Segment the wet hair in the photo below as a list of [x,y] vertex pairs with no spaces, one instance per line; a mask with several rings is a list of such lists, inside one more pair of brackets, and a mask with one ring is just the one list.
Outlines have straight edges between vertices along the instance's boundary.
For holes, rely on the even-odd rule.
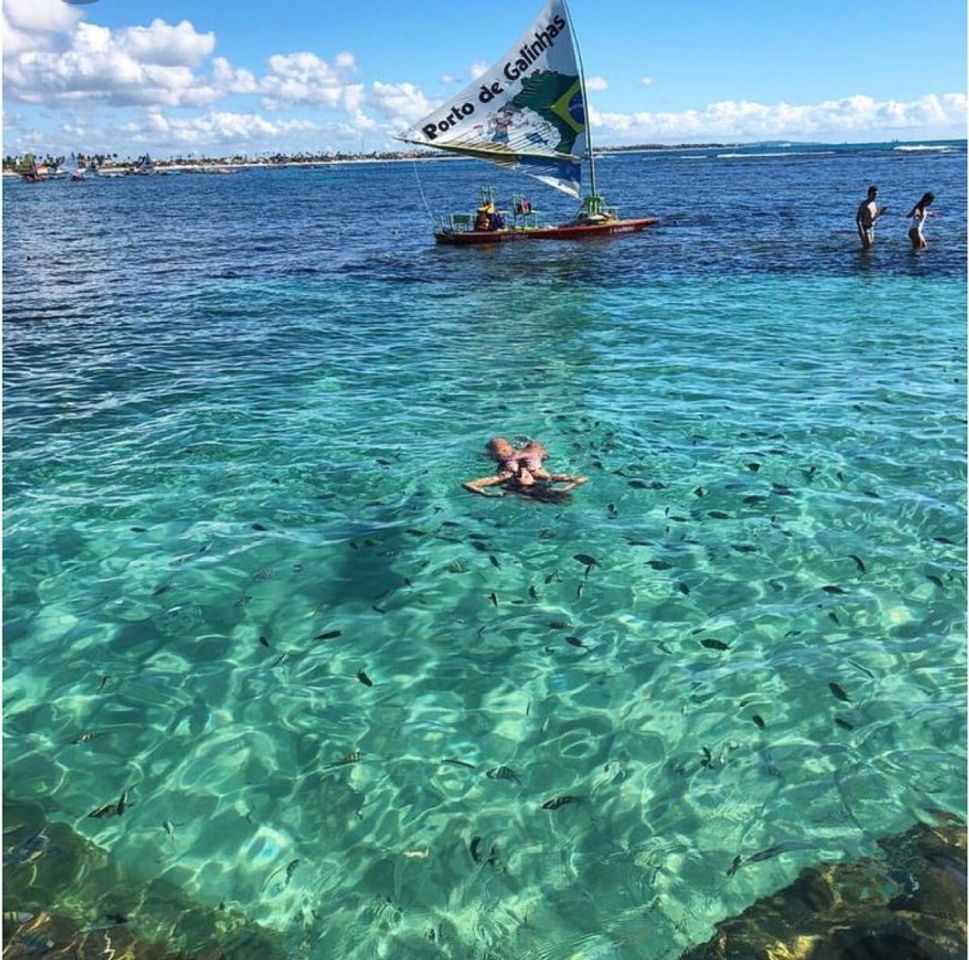
[[875,185],[869,185],[867,192],[869,196],[873,195],[878,193],[878,187]]
[[570,492],[555,488],[547,482],[539,481],[534,484],[526,487],[516,485],[510,489],[518,495],[543,503],[560,504],[568,502],[570,498]]
[[930,192],[926,192],[907,215],[909,217],[913,216],[916,210],[924,210],[925,207],[934,201],[934,194]]

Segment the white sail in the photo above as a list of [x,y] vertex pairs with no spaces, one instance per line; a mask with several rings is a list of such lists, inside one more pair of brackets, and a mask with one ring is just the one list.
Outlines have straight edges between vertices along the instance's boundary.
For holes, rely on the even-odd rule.
[[79,167],[77,159],[74,153],[72,151],[64,162],[60,169],[70,174],[74,174],[78,172]]
[[581,162],[587,150],[586,113],[576,45],[563,0],[551,0],[514,46],[483,75],[400,137],[414,143],[483,159],[522,171],[573,196],[580,196]]

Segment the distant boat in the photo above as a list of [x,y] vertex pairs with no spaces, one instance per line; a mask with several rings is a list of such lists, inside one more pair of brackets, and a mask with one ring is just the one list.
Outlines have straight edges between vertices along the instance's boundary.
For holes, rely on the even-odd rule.
[[156,174],[156,169],[149,155],[145,154],[144,156],[140,157],[130,172],[133,175],[139,175],[144,176]]
[[657,218],[621,219],[598,192],[585,80],[575,35],[565,0],[550,0],[529,28],[504,57],[462,91],[397,139],[519,170],[578,199],[581,195],[582,162],[589,160],[590,188],[573,220],[556,226],[539,226],[531,202],[523,197],[514,198],[510,212],[497,209],[490,191],[483,191],[482,202],[474,214],[454,214],[434,233],[437,242],[464,245],[527,239],[579,239],[593,236],[637,232],[658,222]]
[[85,177],[84,171],[80,167],[76,155],[72,152],[65,161],[62,168],[65,172],[69,174],[72,181],[75,182],[83,181]]

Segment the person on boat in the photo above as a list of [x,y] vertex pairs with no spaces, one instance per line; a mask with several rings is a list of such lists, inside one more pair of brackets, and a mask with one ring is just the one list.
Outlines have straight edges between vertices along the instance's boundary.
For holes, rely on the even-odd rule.
[[[516,450],[505,438],[497,437],[488,442],[488,449],[499,465],[497,474],[468,481],[463,484],[465,490],[485,496],[504,496],[504,492],[498,493],[486,493],[485,487],[503,485],[509,491],[538,499],[555,499],[588,481],[585,476],[551,473],[544,468],[543,461],[548,455],[546,448],[537,440],[530,440],[520,450]],[[552,487],[558,483],[565,483],[563,487]]]
[[866,200],[859,205],[856,215],[856,225],[863,249],[870,249],[874,243],[874,225],[877,219],[887,211],[887,207],[878,208],[876,200],[878,193],[878,186],[872,185],[868,188]]
[[923,225],[928,214],[927,207],[934,201],[934,194],[927,191],[906,216],[912,220],[912,225],[908,231],[908,236],[911,242],[913,250],[920,250],[928,248],[923,234]]

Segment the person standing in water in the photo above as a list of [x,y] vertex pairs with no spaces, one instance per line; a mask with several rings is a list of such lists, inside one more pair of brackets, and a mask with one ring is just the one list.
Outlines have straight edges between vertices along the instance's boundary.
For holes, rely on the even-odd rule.
[[912,225],[908,231],[908,236],[911,242],[913,250],[922,250],[928,248],[923,233],[923,227],[927,214],[927,207],[934,201],[934,194],[927,191],[906,216],[912,220]]
[[866,200],[861,203],[856,214],[856,225],[863,249],[870,249],[874,243],[874,225],[876,220],[886,212],[887,207],[878,208],[876,201],[878,190],[877,186],[872,185],[868,188]]

